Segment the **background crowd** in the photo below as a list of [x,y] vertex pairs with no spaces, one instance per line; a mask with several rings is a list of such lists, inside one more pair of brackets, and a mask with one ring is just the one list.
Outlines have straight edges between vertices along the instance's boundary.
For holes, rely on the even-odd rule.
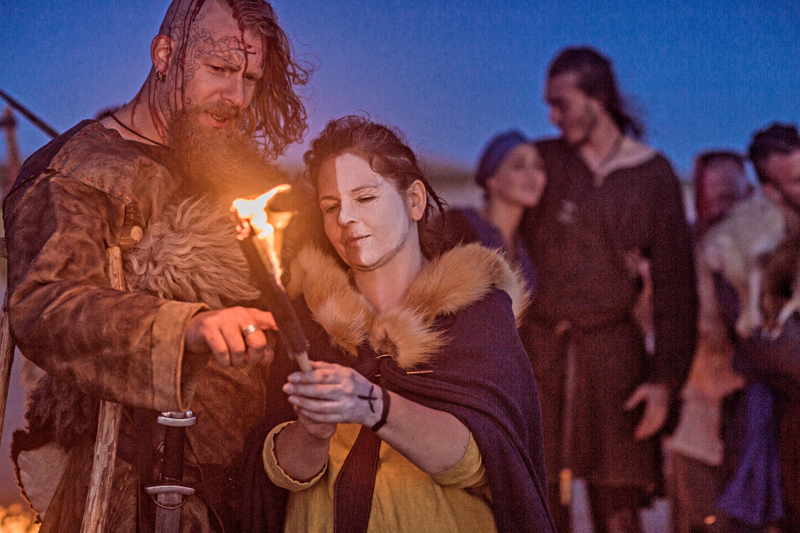
[[[792,304],[798,278],[798,187],[800,183],[800,139],[795,125],[775,123],[756,131],[745,151],[711,150],[698,153],[692,178],[695,221],[687,229],[680,190],[669,166],[652,168],[660,156],[635,141],[643,132],[618,95],[609,62],[593,49],[565,49],[551,64],[545,91],[552,121],[563,134],[559,140],[528,141],[516,130],[491,138],[476,166],[475,180],[486,192],[482,210],[458,209],[450,212],[451,239],[478,240],[501,249],[525,271],[536,294],[521,331],[540,383],[551,508],[559,530],[570,530],[569,498],[558,484],[573,475],[587,479],[594,531],[639,531],[636,511],[663,489],[670,499],[672,531],[683,533],[706,531],[795,531],[798,527],[798,468],[796,450],[798,374],[797,315]],[[602,339],[634,318],[629,335],[638,340],[628,349],[623,337]],[[634,428],[642,412],[626,423],[619,418],[639,401],[647,401],[641,424]],[[640,451],[648,444],[663,444],[661,462],[652,463],[658,452]],[[500,219],[492,206],[511,201],[506,217]],[[759,183],[747,180],[747,162],[754,166]],[[631,360],[627,349],[639,355]]]

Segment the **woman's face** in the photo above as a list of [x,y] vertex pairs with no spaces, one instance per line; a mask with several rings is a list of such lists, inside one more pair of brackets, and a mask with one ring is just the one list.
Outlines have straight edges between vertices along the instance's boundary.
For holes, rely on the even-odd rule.
[[533,207],[539,203],[546,181],[546,177],[543,163],[537,149],[532,145],[524,143],[518,145],[507,154],[492,177],[487,180],[490,201],[496,199],[523,207]]
[[322,212],[325,232],[337,252],[347,265],[356,270],[367,271],[374,270],[388,263],[402,252],[420,248],[416,222],[421,219],[425,204],[425,189],[420,181],[415,181],[404,194],[399,193],[393,184],[372,169],[367,161],[355,154],[344,154],[327,160],[321,167],[318,179],[318,201]]

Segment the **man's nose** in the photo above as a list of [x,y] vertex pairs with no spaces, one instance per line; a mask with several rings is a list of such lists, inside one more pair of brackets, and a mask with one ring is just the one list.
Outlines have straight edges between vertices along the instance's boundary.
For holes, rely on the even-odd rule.
[[242,107],[244,105],[246,96],[243,79],[239,76],[230,76],[225,87],[221,93],[221,97],[230,105],[238,107]]
[[549,115],[548,117],[550,122],[554,125],[558,126],[560,118],[560,114],[558,110],[554,107],[550,107],[549,111]]

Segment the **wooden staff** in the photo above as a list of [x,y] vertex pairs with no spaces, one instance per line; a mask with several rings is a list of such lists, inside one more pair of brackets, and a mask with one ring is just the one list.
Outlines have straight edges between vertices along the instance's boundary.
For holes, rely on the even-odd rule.
[[[82,533],[103,533],[113,479],[122,409],[122,405],[109,401],[101,401],[90,486],[81,529]],[[8,294],[7,291],[0,317],[0,440],[2,436],[2,426],[4,419],[15,348],[10,333],[8,309]],[[125,290],[125,284],[120,247],[111,247],[107,252],[109,275],[112,287],[121,290]],[[0,239],[0,257],[7,257],[5,239]]]
[[[15,347],[11,338],[8,311],[8,295],[6,290],[2,310],[0,313],[0,443],[2,439],[2,431],[9,389],[10,377],[14,356]],[[7,258],[7,254],[4,237],[0,241],[0,257]]]
[[[122,405],[114,402],[102,400],[100,406],[97,435],[95,445],[89,491],[83,517],[81,533],[103,533],[108,509],[114,474],[114,469],[117,451],[120,424],[122,416]],[[126,288],[122,263],[121,251],[118,245],[107,249],[108,273],[112,288],[122,290]]]

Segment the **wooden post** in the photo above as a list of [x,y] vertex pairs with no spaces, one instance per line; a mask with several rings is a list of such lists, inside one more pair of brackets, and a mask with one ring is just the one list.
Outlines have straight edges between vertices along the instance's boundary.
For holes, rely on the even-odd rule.
[[[100,404],[97,438],[95,444],[90,486],[82,522],[81,533],[103,533],[108,509],[113,480],[115,462],[116,458],[120,424],[122,416],[122,405],[117,403],[103,400]],[[112,287],[121,290],[125,290],[125,282],[120,248],[116,246],[108,249],[108,272]]]
[[[8,311],[7,307],[8,303],[7,287],[3,303],[2,310],[0,310],[0,443],[2,440],[2,431],[9,389],[10,377],[14,356],[15,347],[11,338]],[[5,242],[5,238],[0,238],[0,257],[7,258],[7,254]]]
[[0,315],[0,443],[2,439],[2,431],[9,389],[10,378],[14,355],[15,347],[11,338],[9,326],[9,318],[7,308],[7,295],[6,295]]
[[7,159],[5,163],[5,175],[3,180],[0,184],[0,193],[4,199],[7,195],[19,172],[21,167],[21,158],[19,153],[18,144],[16,133],[17,122],[10,108],[4,108],[0,120],[0,129],[5,130]]

